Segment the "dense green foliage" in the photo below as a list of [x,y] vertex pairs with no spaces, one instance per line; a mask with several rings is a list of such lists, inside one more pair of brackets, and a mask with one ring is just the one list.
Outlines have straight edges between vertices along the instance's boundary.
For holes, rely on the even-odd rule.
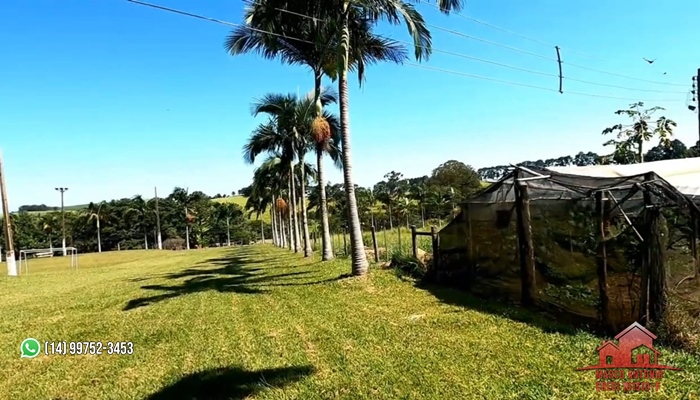
[[[245,244],[261,238],[261,226],[266,230],[265,236],[270,237],[269,224],[249,219],[238,204],[213,202],[210,197],[201,192],[189,192],[177,187],[169,196],[158,201],[162,238],[167,248],[177,245],[184,247],[187,226],[190,232],[190,243],[192,247],[199,246],[227,245],[229,232],[231,242]],[[89,204],[85,209],[65,212],[66,244],[77,248],[80,253],[98,251],[97,223],[99,219],[102,250],[157,248],[157,222],[154,199],[146,201],[140,196]],[[62,235],[62,220],[60,210],[38,213],[28,212],[26,207],[11,216],[16,250],[61,247]]]

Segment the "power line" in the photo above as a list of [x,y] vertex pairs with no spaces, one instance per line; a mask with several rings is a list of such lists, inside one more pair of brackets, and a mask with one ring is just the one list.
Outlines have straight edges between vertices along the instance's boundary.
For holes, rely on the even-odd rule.
[[661,85],[681,87],[685,87],[688,85],[682,84],[672,83],[655,81],[632,77],[624,75],[606,71],[592,68],[575,64],[569,63],[562,61],[563,64],[577,68],[590,71],[608,75],[628,79],[648,83]]
[[[559,92],[556,89],[510,81],[476,75],[434,67],[412,63],[406,63],[406,64],[414,67],[432,70],[440,72],[472,78],[496,82],[517,86],[527,87],[552,92]],[[681,100],[673,99],[664,99],[642,100],[635,98],[629,98],[586,93],[567,91],[566,94],[602,98],[634,101],[655,102],[678,102]]]
[[[484,21],[456,12],[452,12],[449,14],[453,14],[476,23],[489,27],[496,30],[516,36],[529,41],[549,47],[555,47],[555,45],[533,38],[524,35],[516,32],[505,29]],[[595,59],[605,61],[601,58],[570,50],[570,53],[578,55],[582,57]],[[428,5],[437,9],[440,7],[427,1],[421,0],[416,0],[420,3]]]
[[557,62],[557,59],[514,47],[491,41],[473,36],[465,34],[461,32],[446,28],[441,27],[431,24],[425,24],[432,28],[452,34],[458,36],[472,40],[478,41],[483,43],[495,46],[500,47],[513,51],[544,59],[547,60]]
[[584,80],[573,78],[565,77],[564,75],[563,79],[592,85],[607,87],[615,88],[633,91],[647,92],[654,93],[677,94],[684,94],[687,92],[679,91],[668,91],[648,89],[631,88],[622,86],[601,83]]
[[[543,76],[559,77],[557,74],[542,72],[492,61],[464,54],[442,50],[431,47],[433,52],[451,55],[484,63],[490,64]],[[550,61],[559,62],[556,59],[498,43],[475,37],[456,31],[430,24],[425,24],[429,27],[474,40],[545,59]],[[656,93],[679,94],[684,94],[685,92],[633,88],[616,85],[606,84],[562,76],[562,79],[588,84],[634,91]],[[567,63],[562,61],[563,64],[598,72],[654,84],[671,85],[677,86],[673,84],[645,80],[607,72]],[[313,20],[315,22],[325,22],[324,20],[311,16],[283,9],[273,7],[274,10],[294,15]],[[414,43],[391,38],[387,38],[400,43],[410,46],[415,46]],[[243,0],[249,3],[251,0]],[[677,85],[685,87],[687,85]]]
[[[244,27],[253,31],[268,34],[275,36],[307,43],[314,44],[313,42],[299,38],[282,35],[267,31],[229,22],[166,7],[144,2],[137,0],[126,0],[133,3],[200,19],[229,26],[238,27]],[[411,63],[407,63],[407,65],[427,69],[468,77],[519,86],[532,88],[549,91],[558,92],[557,90],[534,85],[497,79],[475,75],[433,67]],[[457,53],[447,52],[445,53],[457,55],[498,65],[521,70],[542,75],[557,76],[557,75],[534,71],[481,59]],[[569,94],[593,97],[617,99],[624,100],[641,101],[637,99],[576,92],[568,91],[565,93]],[[679,100],[642,100],[649,102],[674,102]],[[297,13],[293,13],[306,18],[310,18],[319,21],[321,21],[314,17]],[[291,11],[276,9],[277,10],[292,13]],[[627,89],[635,90],[631,88],[624,88]],[[413,44],[406,42],[402,42],[404,43]]]
[[[513,47],[479,38],[446,28],[430,25],[433,28],[466,38],[474,40],[526,54],[556,62],[556,59]],[[688,85],[683,84],[653,81],[629,76],[579,65],[562,61],[563,64],[585,70],[632,80],[648,83],[671,86],[684,87]],[[476,23],[484,25],[500,31],[514,35],[530,41],[550,47],[556,47],[555,45],[514,32],[457,12],[451,13]],[[590,56],[569,50],[569,53],[576,54],[583,57],[603,60],[599,58]],[[424,0],[416,0],[419,2],[430,6],[439,9],[438,6]]]
[[235,27],[243,27],[252,31],[269,34],[274,36],[306,43],[313,44],[313,42],[306,40],[275,33],[246,26],[200,15],[187,12],[175,9],[154,4],[144,2],[136,0],[125,0],[129,2],[154,8],[200,19],[225,25]]

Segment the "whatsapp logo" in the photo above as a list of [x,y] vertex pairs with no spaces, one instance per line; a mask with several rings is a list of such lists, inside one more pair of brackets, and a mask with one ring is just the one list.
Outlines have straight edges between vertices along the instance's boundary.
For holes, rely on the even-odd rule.
[[20,346],[21,354],[21,358],[33,358],[39,355],[41,349],[41,345],[39,341],[33,338],[28,338],[23,340]]

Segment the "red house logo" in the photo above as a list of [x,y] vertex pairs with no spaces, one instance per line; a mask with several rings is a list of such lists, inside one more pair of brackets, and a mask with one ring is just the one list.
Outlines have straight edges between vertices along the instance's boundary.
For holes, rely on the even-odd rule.
[[596,385],[596,390],[607,390],[646,391],[660,388],[660,381],[663,376],[664,370],[681,370],[661,363],[661,352],[653,347],[653,341],[658,337],[636,322],[615,336],[618,343],[605,340],[597,349],[599,355],[598,364],[576,369],[580,371],[589,370],[596,370],[596,377],[598,381]]

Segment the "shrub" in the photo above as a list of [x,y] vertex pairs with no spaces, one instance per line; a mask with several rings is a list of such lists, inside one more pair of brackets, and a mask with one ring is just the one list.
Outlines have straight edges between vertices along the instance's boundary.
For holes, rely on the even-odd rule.
[[172,250],[180,250],[184,249],[186,244],[184,239],[180,238],[167,238],[163,243],[163,249]]
[[680,299],[675,296],[671,296],[666,313],[665,322],[659,330],[659,336],[665,344],[685,350],[691,353],[700,355],[700,308],[696,305],[694,309],[689,303]]
[[399,275],[412,277],[417,279],[421,279],[425,276],[426,270],[426,266],[416,258],[400,250],[397,250],[392,253],[391,260],[391,265]]

